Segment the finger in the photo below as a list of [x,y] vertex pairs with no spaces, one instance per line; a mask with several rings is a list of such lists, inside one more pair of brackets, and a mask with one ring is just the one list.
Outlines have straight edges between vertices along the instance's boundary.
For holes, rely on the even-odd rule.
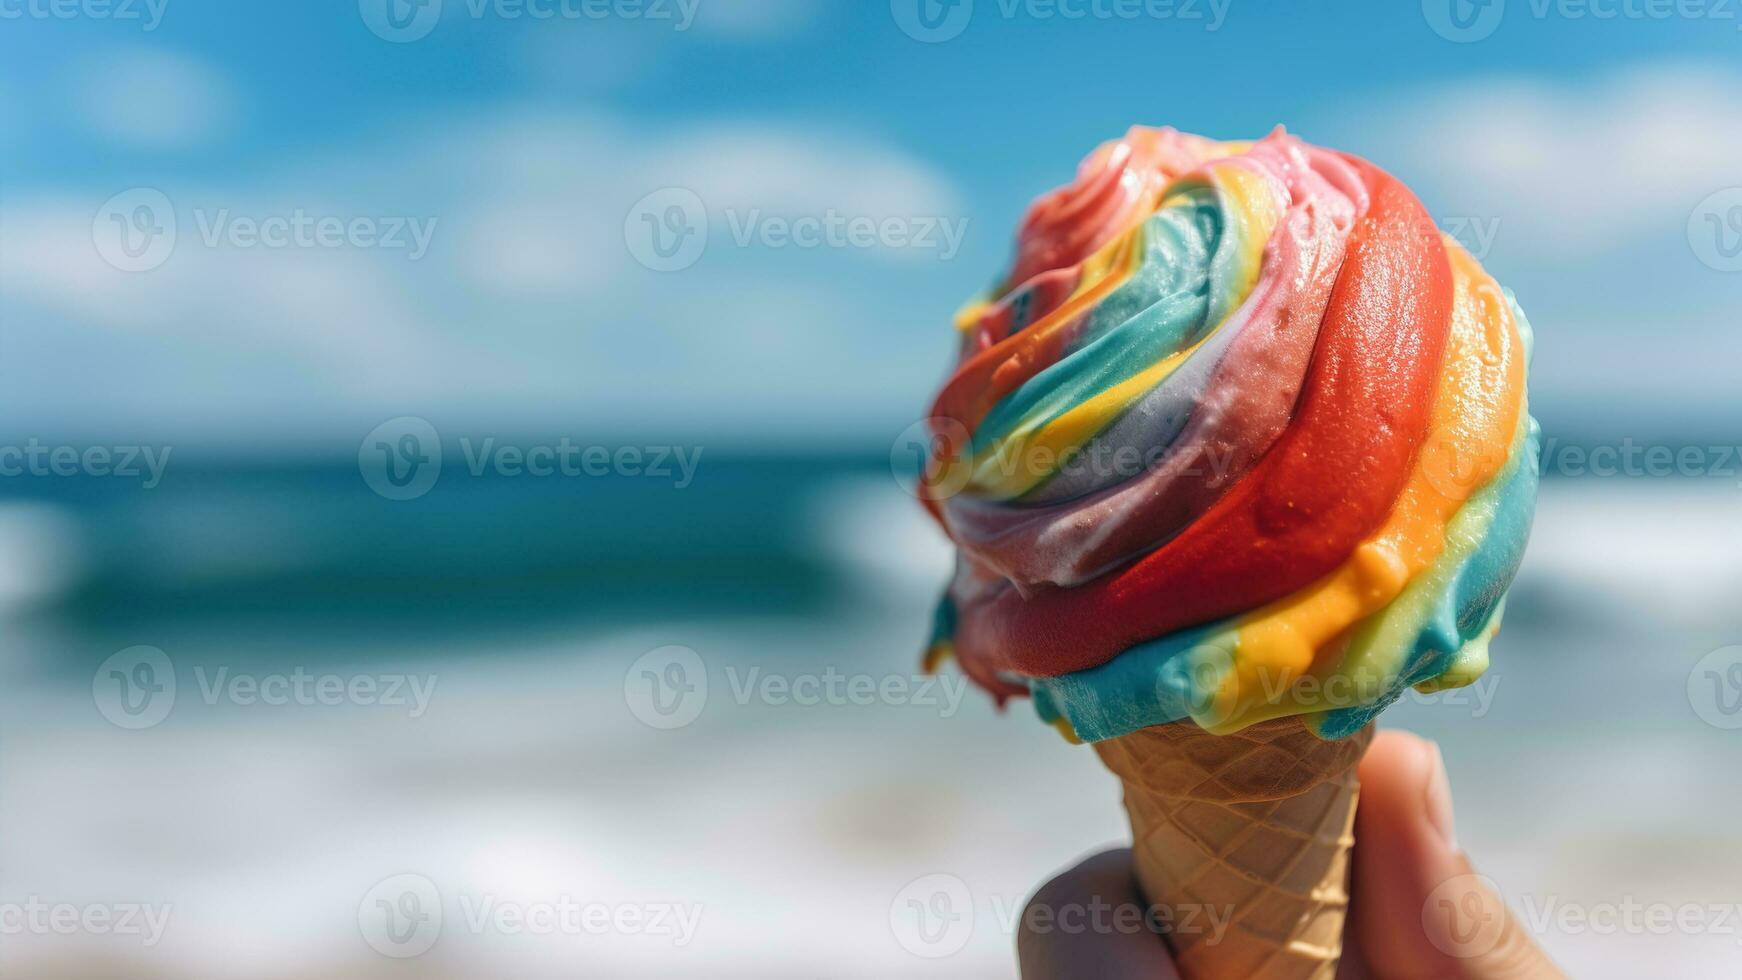
[[1357,814],[1349,942],[1372,975],[1403,980],[1462,978],[1469,980],[1533,980],[1563,976],[1514,917],[1491,882],[1476,873],[1456,842],[1449,783],[1437,745],[1408,732],[1380,731],[1360,765],[1361,792]]
[[1016,942],[1021,973],[1024,980],[1061,980],[1065,978],[1096,977],[1111,980],[1177,980],[1178,976],[1162,938],[1148,927],[1128,848],[1097,854],[1051,879],[1036,892],[1025,908]]

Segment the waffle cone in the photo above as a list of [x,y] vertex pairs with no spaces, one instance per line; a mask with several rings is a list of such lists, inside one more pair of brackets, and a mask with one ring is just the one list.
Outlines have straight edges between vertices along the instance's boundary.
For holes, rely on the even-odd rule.
[[1134,839],[1134,861],[1140,885],[1152,907],[1158,907],[1182,977],[1188,980],[1235,978],[1332,980],[1337,968],[1348,901],[1348,869],[1358,788],[1355,768],[1373,734],[1372,725],[1350,738],[1326,742],[1292,717],[1263,722],[1230,735],[1213,735],[1187,721],[1154,727],[1094,745],[1104,764],[1120,778]]

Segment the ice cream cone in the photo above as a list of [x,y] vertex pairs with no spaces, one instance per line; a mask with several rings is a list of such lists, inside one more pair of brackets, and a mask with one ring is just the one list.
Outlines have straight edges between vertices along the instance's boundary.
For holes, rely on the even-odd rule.
[[1372,736],[1372,725],[1346,740],[1325,741],[1304,727],[1297,716],[1259,723],[1231,735],[1213,735],[1188,722],[1156,726],[1094,745],[1102,760],[1121,780],[1134,839],[1134,861],[1141,888],[1158,915],[1185,980],[1232,978],[1331,980],[1336,971],[1348,901],[1349,859],[1358,789],[1355,767]]

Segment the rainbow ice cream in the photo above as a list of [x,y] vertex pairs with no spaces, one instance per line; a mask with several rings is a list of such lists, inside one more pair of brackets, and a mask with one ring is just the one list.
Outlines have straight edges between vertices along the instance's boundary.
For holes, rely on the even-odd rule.
[[1529,529],[1537,483],[1537,429],[1526,408],[1531,330],[1509,294],[1434,223],[1409,189],[1363,160],[1309,145],[1279,130],[1256,142],[1217,142],[1164,129],[1135,128],[1085,159],[1074,183],[1040,198],[1022,223],[1010,273],[957,316],[961,356],[932,409],[935,452],[921,492],[958,549],[957,571],[940,606],[930,662],[953,653],[971,678],[1000,697],[1031,692],[1042,717],[1091,742],[1186,718],[1222,734],[1291,714],[1328,739],[1353,734],[1408,688],[1455,688],[1481,675]]

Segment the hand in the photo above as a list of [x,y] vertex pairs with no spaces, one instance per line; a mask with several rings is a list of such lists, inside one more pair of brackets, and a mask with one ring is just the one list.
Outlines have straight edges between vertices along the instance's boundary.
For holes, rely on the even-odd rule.
[[[1455,842],[1449,784],[1438,747],[1406,731],[1379,731],[1359,767],[1361,791],[1357,813],[1351,901],[1339,977],[1396,980],[1541,980],[1563,976],[1494,892],[1485,885]],[[1017,944],[1022,976],[1028,980],[1081,977],[1128,978],[1178,978],[1164,943],[1148,930],[1031,931],[1036,916],[1025,913]],[[1095,855],[1049,881],[1031,898],[1028,908],[1082,906],[1090,903],[1143,907],[1127,848]],[[1462,942],[1445,932],[1430,936],[1423,909],[1449,899],[1487,925]]]

